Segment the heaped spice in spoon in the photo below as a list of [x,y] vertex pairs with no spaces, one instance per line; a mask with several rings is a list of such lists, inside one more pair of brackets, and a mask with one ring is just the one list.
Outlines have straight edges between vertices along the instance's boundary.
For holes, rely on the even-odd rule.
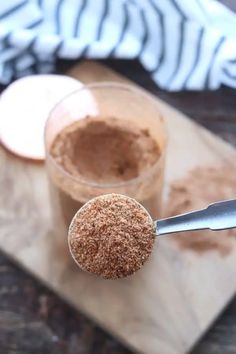
[[135,200],[125,196],[116,194],[108,194],[93,199],[84,205],[76,214],[71,223],[69,230],[69,245],[72,256],[79,266],[84,270],[108,279],[122,278],[132,274],[141,268],[149,256],[152,251],[155,238],[153,221],[147,211]]

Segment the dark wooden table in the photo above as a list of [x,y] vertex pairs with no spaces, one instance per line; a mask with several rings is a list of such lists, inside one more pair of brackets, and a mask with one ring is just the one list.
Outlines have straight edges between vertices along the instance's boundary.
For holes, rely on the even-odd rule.
[[[127,354],[131,352],[122,346],[118,341],[100,329],[82,314],[74,310],[50,291],[7,259],[4,255],[0,253],[0,354]],[[104,61],[104,63],[142,85],[194,119],[232,144],[236,146],[236,91],[228,88],[223,88],[214,92],[192,92],[170,93],[160,91],[137,62],[121,61]],[[191,354],[236,354],[236,297],[225,311],[193,350]],[[71,62],[58,63],[57,71],[61,72],[71,65]]]

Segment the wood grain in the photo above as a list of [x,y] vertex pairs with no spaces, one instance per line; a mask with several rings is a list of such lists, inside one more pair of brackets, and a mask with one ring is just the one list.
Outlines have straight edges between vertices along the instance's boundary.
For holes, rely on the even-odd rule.
[[[4,172],[2,178],[5,188],[12,191],[13,202],[9,201],[6,196],[1,196],[1,203],[5,208],[1,208],[1,224],[3,224],[3,248],[45,281],[69,301],[76,305],[83,295],[86,300],[80,307],[109,329],[117,332],[116,323],[121,320],[120,314],[127,303],[132,311],[132,324],[136,327],[131,328],[130,323],[124,315],[118,332],[121,337],[133,345],[137,345],[143,349],[145,353],[156,353],[155,348],[160,348],[162,353],[182,353],[186,351],[205,329],[225,303],[231,297],[235,290],[234,276],[235,262],[235,257],[229,257],[223,261],[214,256],[210,255],[204,260],[196,263],[197,268],[193,267],[189,271],[199,272],[199,277],[209,267],[211,273],[216,271],[218,275],[213,284],[211,275],[206,283],[206,288],[201,291],[197,307],[195,303],[197,295],[192,298],[188,296],[194,289],[189,285],[180,291],[179,284],[181,278],[187,274],[180,274],[181,266],[184,270],[190,261],[188,255],[184,261],[177,253],[174,245],[167,240],[159,244],[159,259],[153,261],[154,267],[146,268],[134,279],[130,281],[113,284],[111,288],[96,279],[92,279],[88,288],[87,278],[82,274],[64,268],[56,259],[49,246],[52,241],[45,232],[48,228],[49,216],[44,170],[39,166],[26,165],[2,151],[1,158],[1,166]],[[235,152],[228,146],[209,134],[189,122],[181,115],[160,102],[161,108],[171,122],[169,126],[174,133],[181,124],[184,132],[187,128],[191,142],[200,140],[200,145],[207,143],[208,149],[204,148],[196,149],[192,157],[204,164],[220,162],[235,157]],[[115,310],[113,319],[108,313],[100,315],[96,303],[89,298],[90,291],[101,297],[99,305],[105,312],[111,309]],[[183,139],[178,140],[179,151],[172,145],[168,156],[187,150]],[[153,279],[159,279],[152,298],[147,297],[141,289],[148,289],[153,283]],[[147,310],[151,316],[155,308],[155,314],[149,318],[148,322],[143,324],[143,315]],[[17,188],[14,178],[19,175],[19,182],[23,189]],[[176,273],[173,266],[169,267],[172,262],[173,256],[178,267]],[[173,174],[169,169],[168,182],[174,180]],[[169,158],[169,166],[172,166],[177,157]],[[173,298],[178,307],[178,311],[173,310]],[[173,124],[174,117],[178,117],[178,125]],[[204,298],[206,294],[210,296],[210,302]],[[20,209],[21,200],[27,200]],[[135,296],[132,292],[137,285]],[[211,303],[210,313],[206,313]],[[38,220],[44,220],[43,226]],[[89,67],[90,74],[94,68]],[[95,75],[92,80],[98,80]],[[172,323],[171,329],[167,323]],[[44,260],[42,268],[42,254]],[[150,274],[154,274],[149,281]],[[124,294],[129,295],[123,299]],[[109,299],[106,298],[110,291]],[[155,321],[165,318],[160,322]],[[13,237],[17,234],[19,238]],[[159,309],[155,307],[161,305]]]
[[122,346],[118,341],[112,338],[83,315],[76,311],[45,287],[41,285],[32,277],[24,272],[2,255],[0,255],[0,354],[86,354],[90,353],[109,354],[130,354],[130,351]]

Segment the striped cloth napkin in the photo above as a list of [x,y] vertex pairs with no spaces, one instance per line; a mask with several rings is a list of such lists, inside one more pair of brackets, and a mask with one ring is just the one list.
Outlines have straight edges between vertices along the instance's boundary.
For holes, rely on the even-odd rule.
[[222,84],[236,88],[236,15],[227,8],[215,0],[8,0],[0,2],[0,82],[4,84],[9,83],[12,78],[34,73],[45,73],[53,71],[56,58],[75,59],[80,57],[91,58],[113,58],[138,59],[156,82],[161,88],[174,91],[186,89],[190,90],[217,89]]

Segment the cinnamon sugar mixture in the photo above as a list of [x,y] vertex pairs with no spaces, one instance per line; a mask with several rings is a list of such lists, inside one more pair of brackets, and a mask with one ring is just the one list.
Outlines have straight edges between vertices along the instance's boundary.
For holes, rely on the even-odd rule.
[[[226,164],[220,167],[199,168],[192,171],[186,178],[175,183],[172,187],[169,197],[169,201],[167,207],[166,216],[172,216],[194,210],[203,208],[212,203],[222,200],[232,199],[236,197],[236,166],[232,164]],[[223,256],[230,253],[236,240],[236,229],[230,229],[228,230],[215,232],[203,230],[204,231],[187,232],[172,236],[173,240],[183,249],[193,251],[201,254],[210,251],[215,251],[219,253]]]
[[122,278],[132,274],[141,268],[148,258],[153,248],[155,238],[154,229],[154,225],[149,215],[143,207],[134,200],[122,195],[114,194],[108,194],[93,199],[78,211],[71,224],[69,231],[69,244],[71,252],[75,260],[82,269],[108,279]]

